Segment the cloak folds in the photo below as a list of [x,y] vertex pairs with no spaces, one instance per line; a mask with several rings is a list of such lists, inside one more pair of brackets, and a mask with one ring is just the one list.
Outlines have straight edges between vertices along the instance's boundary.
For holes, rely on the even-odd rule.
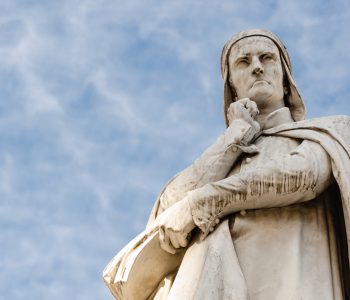
[[[138,287],[137,299],[248,299],[248,293],[246,285],[232,241],[227,221],[223,221],[216,230],[202,241],[195,238],[184,254],[173,257],[170,266],[166,266],[167,260],[163,258],[159,263],[165,263],[161,276],[149,277],[143,282],[144,278],[137,278],[138,282],[134,282],[133,288]],[[331,209],[336,221],[335,228],[337,233],[338,255],[341,261],[341,271],[344,299],[350,299],[350,246],[350,194],[350,117],[344,116],[333,116],[285,124],[263,131],[263,135],[271,135],[311,141],[321,145],[331,158],[332,172],[336,182],[331,188],[334,194]],[[133,254],[135,249],[141,249],[154,232],[151,228],[154,221],[158,214],[159,206],[159,199],[158,199],[151,214],[148,228],[124,248],[106,267],[103,274],[104,280],[116,299],[133,299],[130,293],[131,283],[127,282],[123,276],[132,266],[134,262]],[[180,291],[174,285],[182,285],[183,298],[178,292],[174,294],[175,290]],[[186,294],[186,286],[191,286],[191,290],[196,292],[192,295]],[[208,286],[216,287],[208,295]],[[177,271],[176,281],[173,279]],[[145,270],[139,270],[142,274]]]

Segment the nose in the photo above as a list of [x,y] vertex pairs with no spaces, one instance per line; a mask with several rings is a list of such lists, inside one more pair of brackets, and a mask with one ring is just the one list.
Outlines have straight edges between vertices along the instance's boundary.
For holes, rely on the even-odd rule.
[[265,72],[264,71],[263,67],[258,57],[254,56],[252,59],[252,69],[253,74],[257,75],[261,75]]

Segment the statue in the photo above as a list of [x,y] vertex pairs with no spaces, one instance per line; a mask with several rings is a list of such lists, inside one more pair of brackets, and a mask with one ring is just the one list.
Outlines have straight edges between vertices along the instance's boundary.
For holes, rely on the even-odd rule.
[[259,29],[253,29],[238,33],[226,43],[222,53],[221,68],[224,81],[224,110],[227,129],[192,165],[178,174],[166,185],[155,203],[146,230],[126,246],[109,264],[104,271],[104,279],[116,299],[263,299],[350,299],[349,243],[350,239],[350,118],[346,116],[336,116],[305,120],[305,107],[292,76],[290,59],[283,43],[273,33]]

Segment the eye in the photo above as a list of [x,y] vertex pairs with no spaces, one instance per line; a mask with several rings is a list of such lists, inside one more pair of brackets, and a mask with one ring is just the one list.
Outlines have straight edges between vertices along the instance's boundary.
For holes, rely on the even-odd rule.
[[262,54],[260,57],[260,60],[263,61],[270,61],[275,60],[275,56],[274,55],[269,53],[264,53],[266,54]]
[[236,65],[238,66],[245,67],[243,66],[248,66],[250,62],[248,58],[246,57],[242,58],[241,58],[236,61]]

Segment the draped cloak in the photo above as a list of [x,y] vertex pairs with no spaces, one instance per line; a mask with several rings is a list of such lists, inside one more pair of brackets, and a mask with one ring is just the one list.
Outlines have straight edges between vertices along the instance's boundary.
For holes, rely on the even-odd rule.
[[[196,294],[187,299],[248,299],[248,293],[246,283],[232,241],[227,220],[223,221],[215,231],[202,240],[196,239],[189,245],[184,256],[176,270],[153,284],[152,292],[143,295],[138,299],[176,299],[170,293],[175,277],[184,276],[187,285],[195,286]],[[333,188],[332,210],[336,235],[342,282],[343,295],[344,299],[350,299],[350,252],[349,246],[350,240],[350,117],[344,116],[332,116],[289,123],[265,130],[261,134],[267,136],[279,136],[308,141],[320,144],[330,157],[332,170],[335,181]],[[117,255],[104,270],[104,280],[116,299],[127,299],[123,293],[123,283],[115,277],[117,273],[123,266],[122,261],[127,261],[131,248],[140,246],[144,238],[138,238],[121,251]],[[149,219],[148,228],[150,228],[160,211],[159,197],[155,204]],[[208,290],[209,286],[216,287],[216,290]],[[140,235],[147,235],[147,230]],[[232,165],[236,162],[232,161]]]

